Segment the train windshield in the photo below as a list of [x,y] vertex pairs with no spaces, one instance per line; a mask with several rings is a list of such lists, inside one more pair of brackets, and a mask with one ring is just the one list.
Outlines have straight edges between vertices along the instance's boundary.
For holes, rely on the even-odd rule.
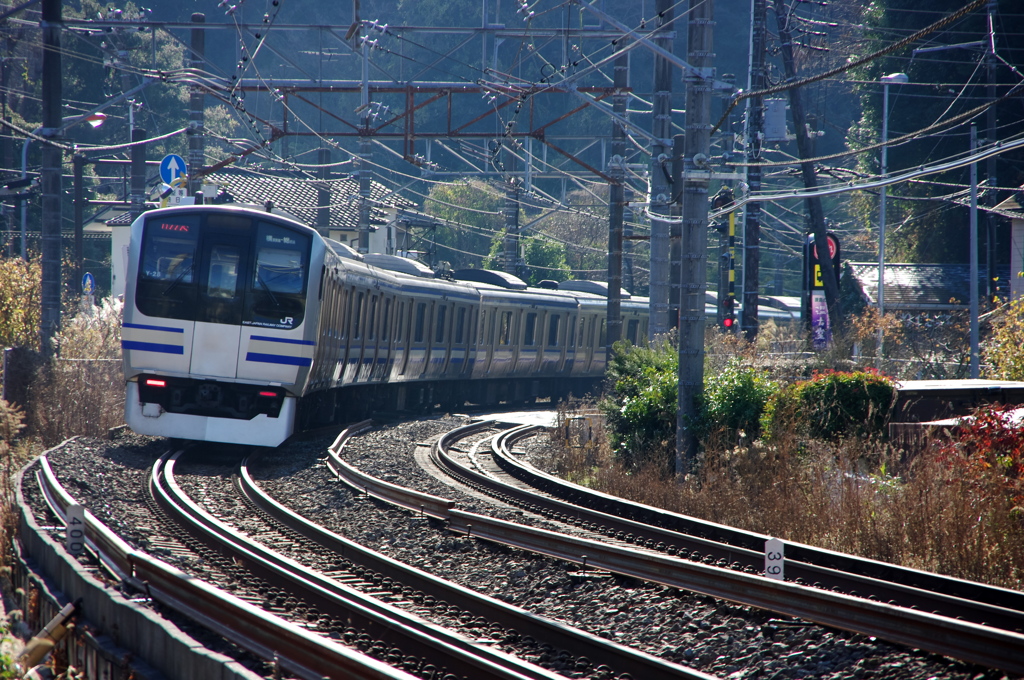
[[176,283],[192,284],[194,274],[194,262],[198,240],[198,216],[187,216],[173,219],[166,219],[150,223],[144,242],[140,273],[142,277],[151,281],[162,281],[170,284]]
[[310,244],[308,237],[274,224],[264,222],[259,224],[256,235],[255,264],[249,302],[246,306],[247,314],[243,320],[243,324],[282,327],[294,327],[301,322],[304,309],[304,291],[307,283]]
[[292,329],[302,323],[305,309],[305,291],[308,281],[311,240],[307,234],[267,220],[236,215],[207,216],[199,211],[154,219],[147,223],[144,230],[135,304],[145,315],[188,320]]

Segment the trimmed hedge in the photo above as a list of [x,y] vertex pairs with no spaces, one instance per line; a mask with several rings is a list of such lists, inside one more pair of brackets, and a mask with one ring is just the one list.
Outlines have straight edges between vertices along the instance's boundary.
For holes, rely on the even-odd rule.
[[801,435],[822,439],[857,436],[885,436],[885,429],[891,415],[896,396],[895,383],[891,378],[869,370],[851,372],[831,371],[815,373],[810,380],[800,381],[777,392],[767,406],[762,423],[765,432],[769,435],[790,429]]

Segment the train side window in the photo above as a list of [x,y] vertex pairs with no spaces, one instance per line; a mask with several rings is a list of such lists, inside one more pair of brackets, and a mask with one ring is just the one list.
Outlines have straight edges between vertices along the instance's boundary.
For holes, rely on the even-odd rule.
[[439,305],[436,315],[436,325],[434,342],[438,344],[445,342],[446,319],[447,305]]
[[404,342],[404,336],[403,334],[404,330],[405,303],[403,300],[398,303],[397,322],[395,334],[395,338],[396,342]]
[[369,305],[369,320],[367,326],[367,334],[369,340],[375,340],[376,336],[376,331],[377,309],[379,300],[378,296],[372,296]]
[[606,319],[602,318],[599,325],[599,342],[598,346],[603,347],[607,345]]
[[595,319],[591,317],[589,324],[587,338],[587,343],[588,347],[594,347],[595,331]]
[[523,346],[533,346],[535,343],[537,313],[530,312],[526,314],[526,319]]
[[512,311],[507,311],[505,312],[501,312],[500,321],[498,332],[497,345],[506,346],[510,344],[510,340],[512,321]]
[[460,307],[457,312],[454,344],[462,344],[464,339],[466,312],[466,308]]
[[426,303],[421,302],[416,304],[414,332],[414,342],[419,343],[423,342],[424,336],[424,330],[426,310]]
[[480,319],[478,331],[479,331],[478,341],[478,345],[483,345],[485,342],[485,336],[487,317],[487,312],[481,309],[480,315]]
[[550,316],[549,320],[549,324],[547,346],[552,347],[556,346],[558,342],[560,326],[560,315],[555,314]]
[[384,302],[383,312],[381,322],[381,330],[380,334],[382,342],[386,342],[389,340],[390,332],[390,316],[392,300],[388,297]]
[[571,348],[575,347],[576,339],[576,326],[574,317],[569,317],[567,321],[567,325],[569,333],[569,337],[567,343],[567,347]]
[[581,315],[579,322],[579,332],[578,336],[579,346],[582,347],[585,341],[585,318]]
[[639,319],[630,319],[627,323],[627,331],[626,335],[629,342],[636,346],[637,343],[637,334],[639,326]]
[[350,295],[349,289],[343,288],[341,294],[341,309],[338,320],[340,325],[340,337],[345,340],[348,336],[348,323]]
[[363,292],[359,292],[356,296],[356,302],[354,306],[353,315],[352,337],[357,340],[361,338],[362,324],[363,320],[362,318],[364,310],[364,301],[365,295]]

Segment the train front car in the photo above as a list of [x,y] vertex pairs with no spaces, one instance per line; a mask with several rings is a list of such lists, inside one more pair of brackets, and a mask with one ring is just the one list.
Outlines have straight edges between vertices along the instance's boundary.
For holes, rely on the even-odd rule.
[[193,206],[150,211],[139,217],[132,226],[122,338],[126,387],[126,422],[137,433],[189,439],[269,446],[279,445],[293,432],[297,402],[307,382],[315,346],[323,242],[311,228],[274,215],[250,209],[216,206]]

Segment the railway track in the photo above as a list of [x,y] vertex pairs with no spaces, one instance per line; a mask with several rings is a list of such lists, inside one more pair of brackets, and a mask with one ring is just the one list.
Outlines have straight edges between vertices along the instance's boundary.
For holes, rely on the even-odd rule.
[[[337,453],[347,440],[341,436],[332,449],[330,464],[334,472],[350,484],[387,501],[446,521],[453,530],[580,564],[582,568],[602,569],[754,606],[1024,675],[1024,594],[911,570],[800,545],[787,549],[786,573],[801,582],[780,581],[757,575],[759,564],[763,570],[765,538],[605,496],[528,469],[513,460],[510,443],[524,436],[532,426],[519,426],[491,436],[497,467],[573,499],[573,504],[554,498],[538,498],[537,493],[497,478],[496,469],[482,471],[475,444],[464,457],[471,464],[461,464],[452,453],[455,443],[493,426],[485,421],[454,430],[439,439],[432,452],[436,464],[463,484],[490,494],[501,500],[596,534],[594,538],[565,535],[459,510],[451,500],[430,496],[370,478],[344,462]],[[621,516],[626,514],[662,524],[687,527],[689,534]],[[596,511],[591,506],[601,506],[620,514]],[[761,552],[750,547],[760,542]],[[813,587],[802,584],[812,579]]]
[[[768,595],[747,596],[763,578],[740,569],[724,569],[683,558],[674,542],[644,548],[572,512],[523,506],[503,489],[500,501],[505,519],[521,516],[550,528],[541,532],[467,511],[487,505],[433,489],[433,496],[403,488],[418,476],[399,461],[413,456],[386,443],[382,478],[351,471],[348,484],[329,483],[328,471],[346,468],[340,454],[366,440],[350,431],[336,441],[327,460],[311,457],[327,445],[309,445],[309,455],[282,448],[227,465],[225,456],[180,457],[151,465],[153,500],[134,504],[146,506],[145,519],[105,515],[125,538],[103,530],[88,513],[96,570],[135,598],[165,611],[175,608],[266,662],[261,674],[285,673],[297,677],[459,677],[694,678],[712,677],[687,665],[689,660],[722,675],[756,667],[771,675],[795,663],[824,672],[832,665],[824,645],[834,639],[840,667],[872,652],[879,644],[860,636],[813,630],[806,596],[828,611],[861,599],[786,582],[769,585],[769,595],[785,594],[785,607],[760,605],[801,618],[796,620],[754,614],[730,633],[724,625],[742,609],[684,593],[699,592],[753,605]],[[678,643],[638,647],[633,637],[602,625],[581,633],[576,622],[585,605],[571,605],[552,615],[539,615],[525,602],[575,595],[604,601],[606,590],[658,592],[607,573],[650,578],[627,559],[661,571],[651,580],[687,590],[665,592],[676,612],[662,623],[650,613],[668,604],[639,605],[633,612],[619,604],[596,607],[614,625],[654,626],[653,637]],[[481,473],[492,482],[513,481],[490,449],[511,451],[524,431],[485,424],[444,434],[432,451],[437,461]],[[1012,641],[1017,634],[967,622],[953,644],[936,651],[952,656],[957,644],[976,649],[971,662],[1017,672],[1004,658],[991,663],[1002,633]],[[496,578],[520,588],[522,577],[511,572],[524,567],[534,586],[519,600],[478,578],[461,586],[437,577],[457,573],[463,556],[496,563]],[[879,661],[863,658],[864,677],[890,677],[888,671],[916,665],[941,670],[943,662],[926,656],[883,651]],[[70,457],[63,457],[56,475],[43,460],[40,475],[57,513],[73,501],[51,477],[68,474]],[[111,493],[98,488],[105,476],[74,486],[88,507],[108,513]],[[558,561],[518,556],[519,551],[494,545],[500,532],[512,545],[557,557]],[[946,660],[953,676],[1000,677]],[[330,529],[364,515],[363,533]],[[874,620],[852,611],[859,630],[874,631]],[[437,440],[415,425],[408,436],[416,443]],[[915,626],[936,616],[911,611],[905,619]],[[873,615],[889,614],[896,607],[871,602]],[[371,661],[369,670],[342,669],[343,664]],[[419,557],[444,550],[432,568]],[[405,509],[396,511],[373,499],[386,497]],[[192,584],[177,592],[175,577]],[[703,642],[716,642],[715,651],[702,651]],[[920,677],[945,677],[931,669]],[[694,607],[709,607],[710,613],[698,614]],[[321,666],[339,649],[341,657]],[[800,645],[787,652],[786,639]],[[372,529],[387,514],[392,520]]]

